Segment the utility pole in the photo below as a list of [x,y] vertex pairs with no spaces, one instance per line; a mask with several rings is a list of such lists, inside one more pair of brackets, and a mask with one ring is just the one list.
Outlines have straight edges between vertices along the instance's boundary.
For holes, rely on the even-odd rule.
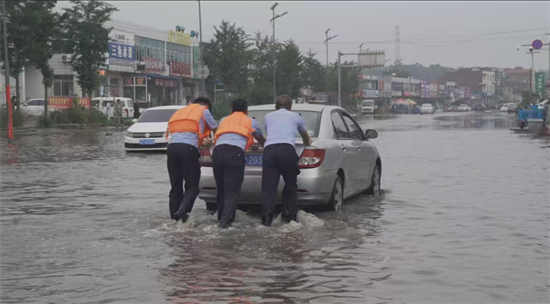
[[276,15],[275,13],[275,9],[278,5],[277,1],[276,3],[273,4],[271,8],[273,17],[270,21],[270,24],[272,21],[273,33],[272,45],[273,61],[273,94],[274,102],[275,104],[277,99],[276,88],[276,59],[275,28],[275,20],[287,14],[288,12],[289,11],[282,13],[284,14]]
[[325,33],[326,34],[326,38],[324,42],[325,42],[326,46],[326,94],[328,97],[329,93],[329,71],[328,52],[328,42],[333,39],[337,37],[339,35],[335,35],[331,37],[328,36],[328,32],[330,31],[330,28],[328,28]]
[[341,58],[342,54],[339,50],[338,52],[338,106],[340,107],[342,106],[341,99]]
[[5,64],[5,82],[6,98],[8,113],[8,144],[13,144],[13,121],[11,97],[10,84],[10,72],[8,51],[7,36],[6,21],[6,17],[5,0],[2,0],[2,19],[3,37]]
[[529,51],[531,55],[531,72],[530,83],[530,87],[532,92],[535,93],[536,89],[535,88],[535,78],[534,59],[534,55],[535,53],[532,47]]
[[204,68],[204,63],[203,52],[202,47],[203,49],[202,38],[203,34],[202,29],[201,8],[201,4],[200,0],[198,0],[199,12],[199,34],[200,40],[199,45],[201,61],[200,62],[200,67],[202,91],[202,96],[206,97],[205,85]]

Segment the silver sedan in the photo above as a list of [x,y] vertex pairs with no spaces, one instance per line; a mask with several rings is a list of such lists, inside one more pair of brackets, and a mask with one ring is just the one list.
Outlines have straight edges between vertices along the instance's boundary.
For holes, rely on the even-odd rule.
[[[299,161],[300,173],[298,177],[298,200],[300,205],[325,205],[334,210],[341,210],[345,199],[360,193],[365,193],[379,197],[382,168],[381,158],[375,145],[369,140],[378,137],[377,131],[371,129],[364,132],[350,114],[340,107],[334,106],[299,104],[294,104],[292,110],[302,116],[307,126],[309,133],[313,140],[313,144],[305,149],[301,137],[296,137],[296,152],[300,157]],[[261,204],[262,154],[262,147],[255,143],[246,153],[245,177],[242,186],[240,201],[242,205]],[[216,199],[216,185],[213,174],[211,154],[214,147],[201,149],[201,176],[199,197],[207,203],[208,209],[215,209]],[[265,115],[275,110],[275,105],[249,106],[249,116],[254,118],[265,132],[264,119]],[[277,202],[281,202],[284,182],[280,180],[277,197]]]

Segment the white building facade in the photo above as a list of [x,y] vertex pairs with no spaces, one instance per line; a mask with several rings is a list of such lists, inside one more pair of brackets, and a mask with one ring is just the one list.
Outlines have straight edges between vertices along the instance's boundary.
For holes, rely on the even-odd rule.
[[[91,97],[104,96],[114,96],[127,97],[139,102],[143,106],[155,106],[175,104],[184,104],[186,96],[197,96],[197,79],[193,79],[193,50],[194,38],[184,31],[166,30],[160,30],[123,21],[112,20],[105,25],[113,28],[109,36],[109,47],[105,64],[98,72],[101,84]],[[50,62],[55,74],[54,85],[49,91],[49,96],[56,97],[71,97],[75,95],[82,97],[82,90],[77,82],[77,76],[71,67],[70,62],[71,54],[66,52],[66,48],[63,41],[57,41],[54,45],[54,55]],[[32,67],[28,67],[25,71],[24,99],[43,98],[44,92],[41,72]]]

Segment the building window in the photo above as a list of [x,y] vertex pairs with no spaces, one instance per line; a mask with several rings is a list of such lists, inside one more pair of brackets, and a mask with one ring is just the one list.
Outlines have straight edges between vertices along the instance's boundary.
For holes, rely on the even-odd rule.
[[72,96],[74,93],[74,76],[72,75],[55,75],[54,82],[54,96]]
[[165,61],[165,53],[164,42],[159,40],[155,40],[153,39],[135,36],[135,52],[136,52],[135,56],[136,60],[141,61],[143,57],[159,59],[164,63]]
[[167,62],[179,62],[191,64],[191,48],[186,46],[176,44],[172,43],[166,43],[167,53]]

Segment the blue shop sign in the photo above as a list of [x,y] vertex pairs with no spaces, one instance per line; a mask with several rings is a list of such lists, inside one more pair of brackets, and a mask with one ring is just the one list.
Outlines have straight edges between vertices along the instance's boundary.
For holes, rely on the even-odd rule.
[[124,60],[130,61],[134,61],[134,46],[116,43],[114,42],[109,42],[109,58]]

